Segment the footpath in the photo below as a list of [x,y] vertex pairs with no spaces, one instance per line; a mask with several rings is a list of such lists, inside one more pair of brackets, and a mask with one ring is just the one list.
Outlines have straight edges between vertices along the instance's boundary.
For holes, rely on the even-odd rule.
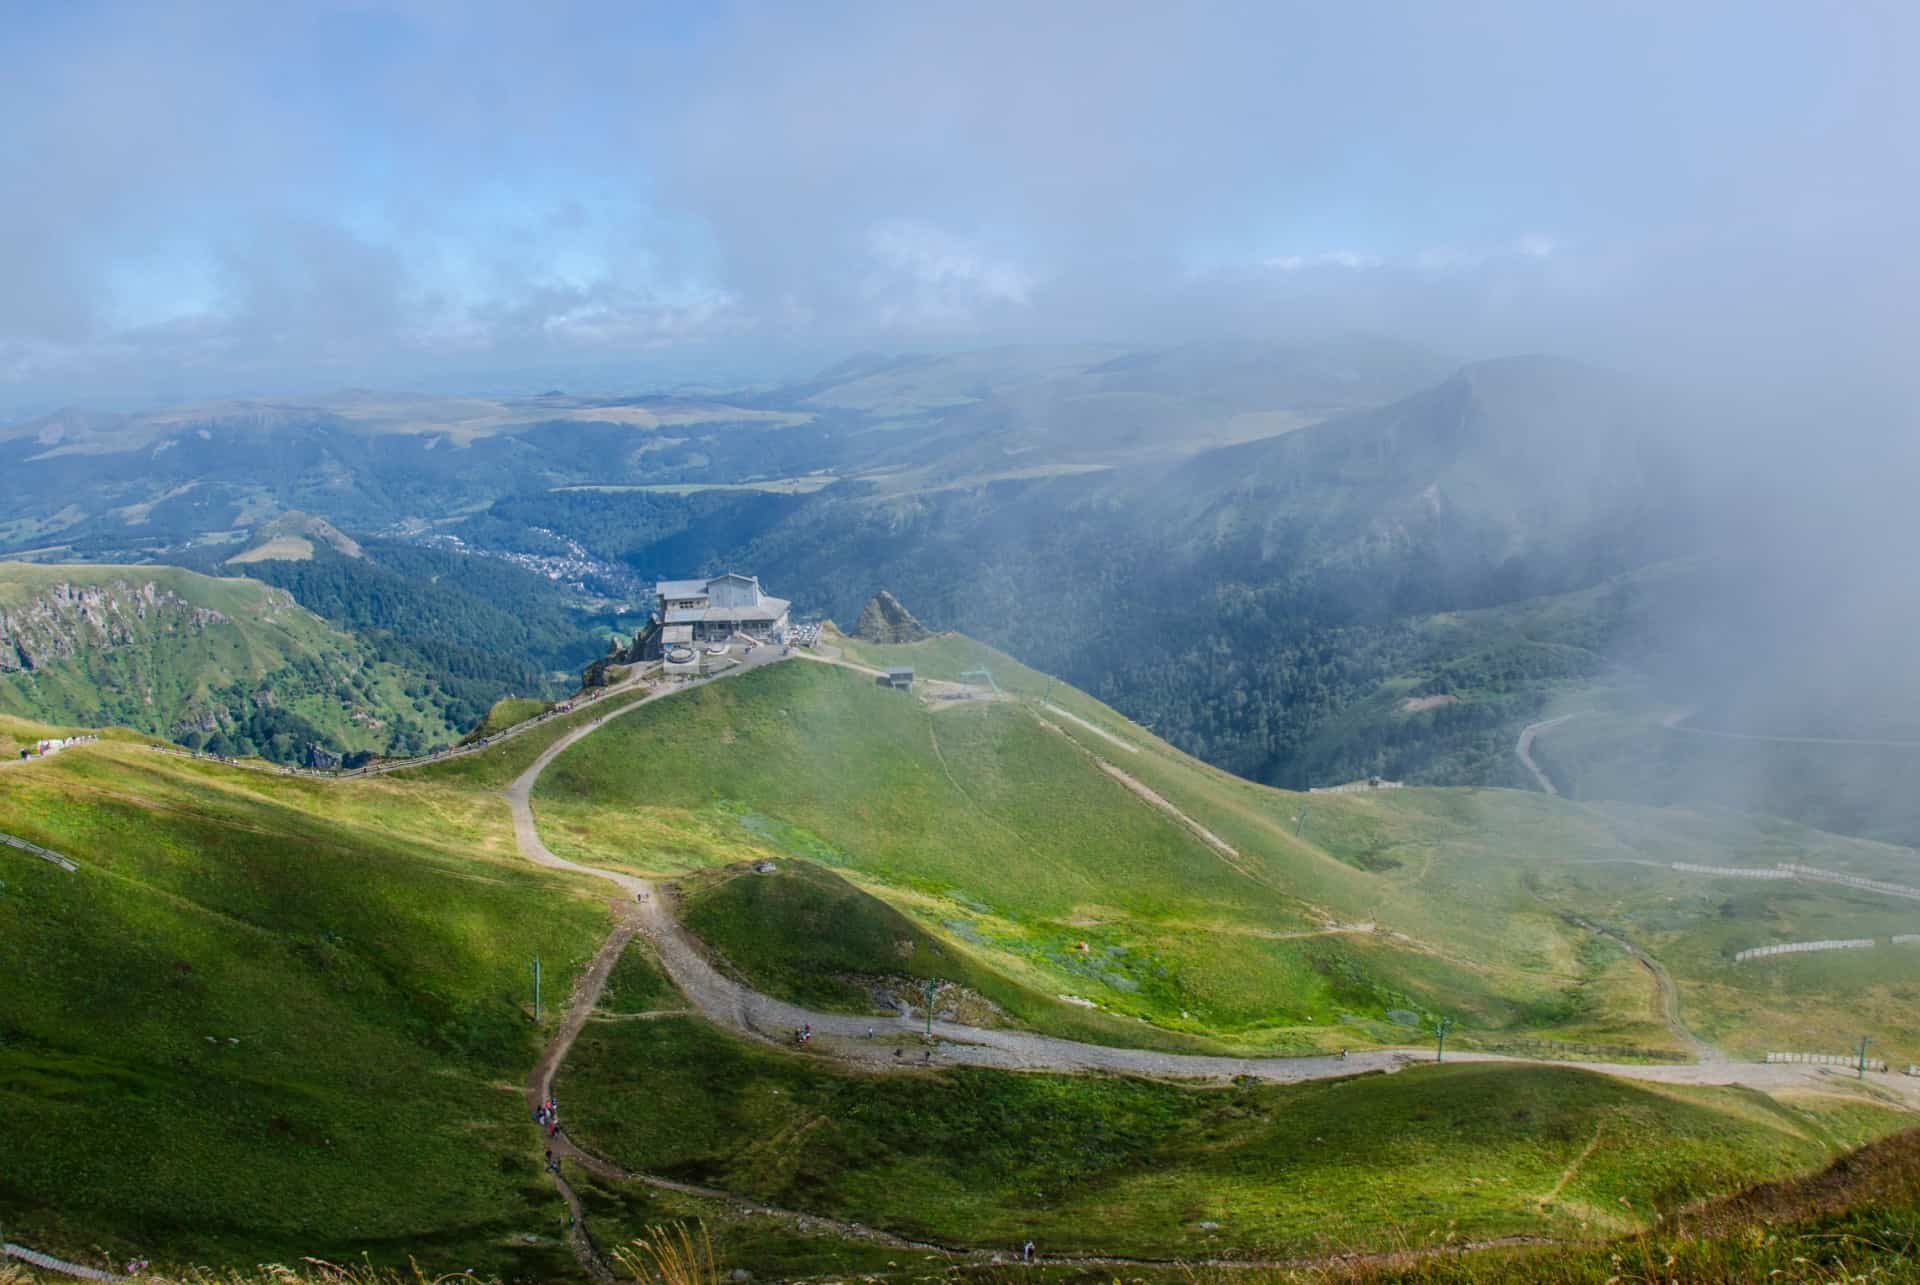
[[[664,970],[698,1013],[721,1026],[778,1043],[789,1043],[793,1032],[811,1025],[819,1047],[842,1060],[871,1067],[894,1068],[893,1047],[926,1032],[926,1025],[910,1017],[874,1017],[813,1011],[761,994],[719,973],[696,941],[674,918],[649,881],[631,874],[583,865],[555,855],[539,836],[531,803],[532,792],[547,767],[568,749],[612,720],[677,693],[668,690],[633,702],[566,734],[540,754],[506,790],[520,854],[538,866],[606,880],[632,900],[641,930],[652,942]],[[976,1027],[936,1019],[932,1024],[934,1062],[1017,1070],[1123,1073],[1219,1082],[1241,1077],[1289,1083],[1400,1069],[1433,1058],[1429,1050],[1397,1048],[1357,1051],[1348,1056],[1248,1057],[1172,1053],[1084,1043],[1030,1032]],[[1797,1067],[1716,1060],[1695,1064],[1577,1063],[1582,1070],[1649,1082],[1745,1086],[1762,1089],[1805,1087],[1824,1078]],[[1877,1079],[1875,1089],[1920,1110],[1920,1084]],[[1531,1063],[1540,1060],[1460,1049],[1451,1055],[1455,1061]],[[740,667],[736,673],[781,659],[776,656]],[[864,1034],[871,1028],[891,1038],[873,1041]],[[722,681],[728,674],[698,681]]]

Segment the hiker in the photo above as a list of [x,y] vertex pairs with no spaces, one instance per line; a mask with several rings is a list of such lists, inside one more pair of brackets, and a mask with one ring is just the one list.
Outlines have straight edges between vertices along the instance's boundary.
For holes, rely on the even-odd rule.
[[932,1049],[924,1050],[923,1057],[923,1061],[929,1063],[932,1055]]
[[903,1056],[903,1049],[897,1047],[894,1051],[894,1056],[897,1060]]
[[1029,1239],[1024,1245],[1022,1251],[1022,1262],[1029,1264],[1033,1263],[1035,1259],[1035,1245],[1033,1241]]
[[876,1029],[871,1026],[867,1028],[866,1037],[871,1040],[876,1037]]

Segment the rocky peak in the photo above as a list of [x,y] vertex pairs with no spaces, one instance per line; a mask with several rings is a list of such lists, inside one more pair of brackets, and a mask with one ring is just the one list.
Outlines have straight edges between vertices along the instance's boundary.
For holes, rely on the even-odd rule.
[[886,644],[915,642],[933,636],[890,592],[883,589],[874,595],[863,608],[854,631],[854,637],[866,641]]

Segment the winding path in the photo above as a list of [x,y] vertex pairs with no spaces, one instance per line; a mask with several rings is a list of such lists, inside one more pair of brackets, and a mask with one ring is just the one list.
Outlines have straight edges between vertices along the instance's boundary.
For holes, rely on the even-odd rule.
[[1560,792],[1555,784],[1531,756],[1532,743],[1538,734],[1568,721],[1577,715],[1569,714],[1528,725],[1520,733],[1516,743],[1516,753],[1521,761],[1545,793],[1552,796],[1558,796]]
[[1920,741],[1909,740],[1799,736],[1748,733],[1678,725],[1699,711],[1695,709],[1685,709],[1665,715],[1660,721],[1660,726],[1667,731],[1682,734],[1741,741],[1788,744],[1896,749],[1920,749]]
[[[615,926],[577,984],[566,1018],[525,1083],[529,1109],[551,1095],[553,1081],[586,1021],[590,1020],[621,953],[637,933],[649,938],[664,969],[698,1014],[724,1028],[783,1045],[803,1024],[813,1027],[813,1048],[828,1057],[881,1072],[913,1071],[931,1063],[1022,1071],[1105,1072],[1216,1081],[1245,1077],[1272,1082],[1299,1082],[1397,1070],[1430,1057],[1425,1050],[1389,1049],[1363,1051],[1344,1057],[1257,1058],[1177,1054],[1086,1044],[1028,1032],[974,1027],[939,1020],[931,1024],[936,1040],[918,1059],[902,1059],[897,1050],[917,1046],[924,1025],[909,1016],[889,1018],[817,1012],[768,997],[722,975],[664,905],[648,879],[569,861],[553,853],[539,836],[530,800],[543,771],[568,749],[609,722],[677,692],[665,690],[617,708],[567,733],[539,755],[505,791],[521,855],[542,867],[604,879],[624,894],[612,904]],[[1826,1080],[1825,1067],[1731,1062],[1680,1023],[1676,991],[1664,968],[1638,948],[1611,933],[1654,976],[1669,1025],[1704,1059],[1696,1065],[1579,1063],[1579,1069],[1649,1082],[1745,1086],[1760,1089],[1809,1088]],[[556,1158],[604,1180],[636,1182],[723,1204],[741,1215],[770,1217],[804,1232],[823,1232],[905,1250],[935,1252],[966,1260],[992,1261],[992,1251],[911,1240],[861,1224],[777,1208],[731,1193],[625,1169],[573,1143],[563,1130],[549,1144]],[[579,1199],[561,1171],[553,1174],[572,1216],[571,1245],[583,1268],[599,1282],[612,1279],[604,1260],[586,1232]],[[1874,1084],[1882,1096],[1920,1110],[1920,1085],[1879,1074]],[[1093,1256],[1048,1256],[1048,1263],[1117,1266],[1167,1265],[1151,1260]],[[1295,1268],[1324,1265],[1320,1260],[1223,1260],[1186,1266]],[[1456,1062],[1526,1062],[1536,1060],[1460,1050]],[[705,683],[781,659],[771,654]],[[1570,914],[1569,920],[1598,933],[1607,929]],[[1531,1243],[1530,1237],[1487,1244]]]
[[[894,1067],[893,1047],[922,1033],[923,1023],[911,1017],[880,1017],[812,1011],[759,993],[723,975],[663,904],[649,881],[631,874],[583,865],[557,856],[540,839],[530,801],[536,783],[553,760],[606,723],[676,693],[669,690],[632,702],[567,733],[544,751],[507,789],[520,854],[539,866],[607,880],[631,898],[635,922],[653,944],[664,970],[700,1015],[724,1027],[782,1044],[802,1025],[812,1025],[818,1047],[843,1060],[878,1067]],[[1025,1031],[975,1027],[949,1021],[934,1021],[935,1062],[1004,1069],[1067,1072],[1108,1072],[1217,1081],[1243,1077],[1286,1083],[1348,1076],[1367,1071],[1394,1071],[1430,1058],[1428,1050],[1396,1048],[1307,1057],[1245,1057],[1172,1053],[1083,1043]],[[1579,1068],[1644,1081],[1776,1088],[1808,1083],[1806,1073],[1763,1064],[1713,1061],[1697,1065],[1580,1063]],[[1885,1086],[1909,1105],[1920,1109],[1920,1085],[1889,1080]],[[1458,1050],[1456,1061],[1533,1062],[1527,1058]],[[1671,980],[1637,948],[1634,952],[1660,980],[1663,997],[1670,994]],[[780,661],[776,656],[749,663],[733,673]],[[870,1041],[864,1033],[871,1028],[886,1038]]]

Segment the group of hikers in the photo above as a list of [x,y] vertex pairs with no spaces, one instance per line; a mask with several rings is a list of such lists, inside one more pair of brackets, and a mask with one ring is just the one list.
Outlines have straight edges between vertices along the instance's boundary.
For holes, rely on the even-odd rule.
[[559,1130],[557,1100],[551,1096],[533,1110],[532,1117],[535,1123],[546,1126],[548,1138],[554,1138]]

